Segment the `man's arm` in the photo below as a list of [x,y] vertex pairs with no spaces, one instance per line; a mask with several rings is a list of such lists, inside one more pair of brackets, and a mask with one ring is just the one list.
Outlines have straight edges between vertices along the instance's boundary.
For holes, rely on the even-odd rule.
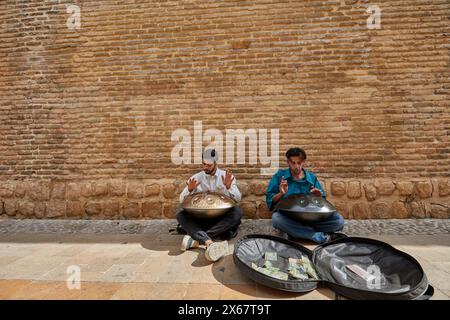
[[227,192],[228,192],[230,197],[231,197],[238,202],[242,201],[241,200],[241,194],[238,188],[236,181],[236,179],[234,179],[231,185],[230,189],[227,190],[225,186],[226,193]]
[[314,185],[312,185],[311,190],[311,192],[315,193],[312,191],[316,190],[320,191],[321,195],[325,200],[326,198],[326,193],[319,181],[318,179],[314,174]]
[[278,172],[272,177],[272,178],[269,183],[266,192],[266,203],[269,210],[273,210],[276,203],[280,200],[283,195],[281,194],[279,189]]
[[[230,171],[226,171],[224,175],[222,173],[221,177],[222,187],[222,191],[225,195],[229,196],[235,200],[235,201],[240,202],[241,198],[241,194],[238,188],[236,180],[234,176]],[[231,187],[227,188],[227,186],[228,185]]]

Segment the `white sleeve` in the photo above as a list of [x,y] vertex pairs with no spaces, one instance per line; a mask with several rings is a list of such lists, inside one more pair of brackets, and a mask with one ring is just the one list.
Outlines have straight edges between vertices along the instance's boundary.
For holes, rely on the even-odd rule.
[[225,195],[232,197],[232,198],[238,202],[242,201],[241,200],[241,194],[239,190],[236,182],[236,178],[235,178],[232,183],[231,187],[227,190],[225,186],[224,187]]

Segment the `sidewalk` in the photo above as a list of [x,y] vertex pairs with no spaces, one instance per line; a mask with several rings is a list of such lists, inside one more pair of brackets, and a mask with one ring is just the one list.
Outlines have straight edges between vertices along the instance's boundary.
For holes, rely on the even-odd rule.
[[[179,249],[182,236],[167,231],[177,225],[174,220],[116,221],[33,220],[0,220],[0,299],[334,299],[336,294],[324,287],[306,294],[287,293],[263,287],[244,277],[234,265],[231,254],[235,240],[230,241],[229,255],[215,264],[205,261],[202,248],[181,253]],[[382,240],[410,254],[420,262],[425,271],[430,283],[435,289],[434,299],[450,299],[450,220],[398,220],[348,221],[344,231],[349,235],[363,236]],[[238,236],[251,233],[276,234],[268,220],[244,220]],[[67,268],[72,265],[81,267],[81,290],[69,290],[66,284]],[[313,249],[313,243],[303,243]]]

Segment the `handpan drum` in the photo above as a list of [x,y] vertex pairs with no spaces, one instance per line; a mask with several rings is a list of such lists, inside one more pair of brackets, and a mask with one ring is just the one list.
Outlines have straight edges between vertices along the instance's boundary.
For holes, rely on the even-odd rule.
[[309,194],[299,194],[295,195],[291,195],[280,201],[275,208],[279,212],[295,220],[306,222],[312,222],[322,220],[327,218],[337,211],[333,205],[321,197]]
[[214,218],[223,215],[232,208],[236,206],[237,202],[233,199],[220,193],[214,192],[199,192],[185,197],[181,205],[182,208],[189,213],[200,218]]

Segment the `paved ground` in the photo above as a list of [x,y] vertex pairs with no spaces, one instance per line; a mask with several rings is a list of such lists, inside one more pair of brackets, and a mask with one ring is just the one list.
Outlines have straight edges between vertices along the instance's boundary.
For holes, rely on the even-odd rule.
[[[294,294],[273,290],[257,284],[241,275],[234,265],[231,254],[235,240],[230,242],[230,254],[219,262],[212,264],[205,260],[202,248],[182,253],[179,248],[182,236],[168,232],[177,225],[174,220],[118,221],[25,220],[0,220],[0,299],[335,299],[335,293],[324,287],[306,294]],[[357,235],[383,240],[415,257],[421,264],[435,290],[434,299],[450,299],[450,220],[396,220],[348,221],[345,231],[348,235]],[[271,228],[269,220],[245,220],[237,237],[251,233],[277,233]],[[81,270],[81,288],[69,290],[66,285],[68,266],[78,266]],[[303,243],[310,248],[315,247],[310,243]]]

